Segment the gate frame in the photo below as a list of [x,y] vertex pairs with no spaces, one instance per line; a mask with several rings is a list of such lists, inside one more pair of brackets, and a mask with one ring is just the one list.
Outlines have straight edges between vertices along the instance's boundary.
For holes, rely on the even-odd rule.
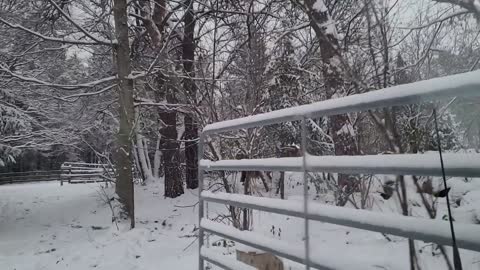
[[[430,161],[434,158],[430,155],[426,158],[420,154],[410,155],[406,154],[384,156],[385,161],[390,159],[392,166],[379,168],[362,164],[361,159],[369,156],[334,157],[339,161],[345,161],[347,165],[336,167],[322,165],[322,157],[317,157],[317,165],[313,164],[314,158],[308,154],[306,122],[308,118],[315,118],[361,111],[430,101],[447,98],[480,96],[480,71],[464,73],[406,84],[360,94],[319,102],[207,125],[200,134],[198,147],[199,213],[199,269],[203,270],[205,259],[226,269],[243,269],[235,262],[217,258],[207,249],[203,250],[205,232],[223,236],[254,247],[268,251],[285,258],[304,263],[307,269],[314,267],[321,269],[335,269],[336,267],[317,260],[312,262],[310,255],[309,220],[316,220],[416,239],[449,245],[449,231],[444,229],[444,225],[448,227],[447,222],[396,215],[390,217],[395,222],[379,222],[374,220],[366,222],[354,217],[348,218],[349,211],[356,211],[360,214],[375,217],[384,215],[373,212],[361,210],[345,209],[345,216],[322,214],[322,210],[335,209],[328,206],[311,205],[308,201],[308,186],[307,175],[308,171],[318,171],[325,169],[338,173],[352,171],[360,173],[378,173],[430,175],[435,176],[440,175],[440,161],[436,165]],[[244,128],[252,128],[281,123],[288,121],[301,121],[301,140],[302,158],[283,159],[297,162],[292,165],[264,165],[257,163],[262,159],[251,161],[213,161],[204,160],[204,144],[207,137],[223,132],[238,130]],[[253,233],[244,231],[231,234],[225,225],[219,225],[205,218],[205,201],[246,207],[252,209],[293,216],[304,217],[304,256],[285,247],[281,249],[262,245],[261,241],[248,241]],[[235,194],[231,196],[226,193],[212,193],[204,190],[204,171],[226,170],[253,171],[267,168],[279,171],[293,170],[303,172],[304,192],[303,209],[279,205],[278,199],[262,198]],[[480,154],[470,155],[449,154],[453,162],[446,162],[447,175],[457,176],[480,177]],[[480,225],[456,224],[457,241],[460,248],[480,251]],[[411,226],[404,230],[397,222],[413,222],[415,226]],[[252,197],[253,203],[246,203],[244,198]],[[432,225],[441,227],[430,232]],[[413,161],[408,161],[409,156],[416,156]],[[462,156],[463,160],[456,160],[456,156]],[[418,163],[418,159],[424,159],[425,163]],[[334,159],[328,156],[324,160]],[[401,163],[396,166],[395,161]]]

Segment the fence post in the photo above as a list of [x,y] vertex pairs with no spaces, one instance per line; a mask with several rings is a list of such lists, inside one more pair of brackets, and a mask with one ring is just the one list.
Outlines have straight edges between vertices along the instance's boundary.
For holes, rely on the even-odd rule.
[[[198,179],[199,185],[198,189],[199,199],[199,218],[198,216],[199,224],[199,230],[198,234],[199,244],[199,270],[204,270],[204,262],[203,258],[201,254],[201,250],[204,243],[204,231],[202,228],[200,223],[204,216],[204,202],[201,196],[204,184],[203,182],[204,178],[204,172],[201,166],[198,166]],[[204,134],[200,132],[198,147],[198,164],[203,159],[204,143]]]
[[311,269],[310,268],[310,261],[309,230],[308,207],[308,177],[307,172],[306,161],[308,153],[307,144],[307,132],[306,125],[307,117],[303,116],[301,124],[302,128],[301,133],[301,139],[302,161],[302,168],[303,174],[304,190],[304,219],[305,247],[305,265],[307,270]]

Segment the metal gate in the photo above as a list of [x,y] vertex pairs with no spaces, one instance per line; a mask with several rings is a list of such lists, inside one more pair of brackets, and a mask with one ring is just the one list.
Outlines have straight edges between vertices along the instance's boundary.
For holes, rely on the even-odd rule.
[[[307,201],[308,187],[306,173],[317,171],[335,173],[408,175],[427,176],[442,176],[439,156],[417,154],[356,156],[312,156],[307,153],[306,142],[307,137],[306,126],[307,119],[417,103],[447,98],[480,96],[480,70],[451,76],[438,78],[330,100],[212,124],[206,126],[200,136],[199,147],[199,269],[203,270],[205,260],[226,269],[246,269],[248,266],[226,256],[217,254],[204,245],[204,238],[206,233],[217,235],[279,256],[305,265],[307,270],[311,267],[319,269],[362,269],[361,265],[356,265],[354,261],[349,264],[321,254],[310,254],[309,220],[313,220],[393,235],[445,245],[453,245],[448,222],[367,211],[319,204]],[[204,159],[204,145],[207,137],[220,133],[281,123],[289,121],[302,121],[302,157],[210,161]],[[304,188],[304,200],[299,202],[220,192],[213,193],[204,189],[204,172],[221,170],[244,171],[292,171],[303,172]],[[249,231],[241,231],[205,218],[205,202],[211,202],[303,218],[304,222],[304,245],[296,246]],[[480,154],[453,154],[444,154],[446,176],[471,177],[480,177]],[[455,223],[455,232],[458,248],[480,251],[480,225]]]

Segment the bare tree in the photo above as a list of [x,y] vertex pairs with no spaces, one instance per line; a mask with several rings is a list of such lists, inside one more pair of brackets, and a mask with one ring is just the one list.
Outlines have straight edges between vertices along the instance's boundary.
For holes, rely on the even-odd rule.
[[[338,37],[335,22],[332,18],[329,10],[323,0],[307,0],[304,4],[300,4],[307,14],[319,44],[322,63],[322,73],[325,87],[326,99],[330,99],[347,95],[349,85],[345,79],[344,79],[349,71],[340,51]],[[348,115],[336,115],[330,117],[329,126],[329,132],[333,139],[335,155],[357,155],[359,153],[355,139],[355,131]],[[341,189],[348,191],[339,193],[338,202],[339,205],[344,205],[348,200],[347,194],[354,188],[356,180],[352,175],[339,174],[337,181]]]
[[[193,5],[194,1],[190,0],[185,2],[184,28],[184,32],[182,46],[183,51],[182,55],[184,72],[186,77],[183,82],[187,104],[197,106],[196,85],[192,78],[195,77],[194,64],[195,40],[194,42],[195,22]],[[198,169],[197,150],[198,128],[198,122],[193,112],[185,115],[184,119],[185,131],[184,136],[185,140],[185,160],[186,166],[185,170],[186,176],[186,184],[187,188],[194,189],[198,187],[198,182],[197,173]]]
[[131,140],[133,133],[133,121],[134,117],[133,104],[133,80],[131,77],[130,52],[127,7],[127,0],[115,0],[113,9],[115,28],[118,44],[114,47],[115,61],[117,71],[118,81],[119,108],[120,120],[117,149],[115,154],[117,179],[116,184],[116,192],[131,222],[131,228],[135,228],[134,201],[134,188],[132,174],[132,147]]

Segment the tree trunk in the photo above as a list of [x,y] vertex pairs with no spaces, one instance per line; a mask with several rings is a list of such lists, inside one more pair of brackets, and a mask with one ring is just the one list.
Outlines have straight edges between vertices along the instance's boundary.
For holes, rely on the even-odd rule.
[[[242,172],[241,179],[241,183],[243,178],[244,189],[244,193],[245,195],[249,195],[251,194],[250,189],[250,180],[251,172]],[[245,208],[243,210],[243,225],[242,230],[249,230],[249,226],[250,222],[249,218],[251,209]]]
[[148,144],[148,140],[143,135],[142,137],[143,147],[144,151],[143,151],[145,156],[147,167],[149,171],[149,176],[151,179],[152,175],[152,168],[149,153]]
[[285,172],[280,172],[279,187],[280,197],[281,199],[285,199]]
[[[276,193],[279,194],[281,199],[285,199],[285,172],[281,171],[282,172],[274,172],[278,179],[275,180],[279,181],[277,183],[277,189]],[[282,143],[279,144],[281,145],[277,145],[276,150],[276,157],[279,158],[286,157],[290,156],[287,153],[285,145]]]
[[185,151],[186,173],[186,186],[190,189],[194,189],[198,187],[198,163],[197,148],[198,128],[196,121],[189,115],[185,115]]
[[132,174],[132,167],[131,152],[132,144],[131,139],[133,118],[134,114],[133,105],[133,80],[128,78],[131,72],[130,61],[130,52],[128,34],[127,0],[114,0],[113,8],[116,36],[118,43],[114,48],[116,65],[118,80],[119,107],[120,123],[116,155],[116,170],[117,174],[116,187],[116,192],[123,207],[123,209],[130,219],[132,229],[135,225],[134,204],[134,190]]
[[138,160],[141,167],[144,182],[151,180],[152,176],[152,173],[149,165],[147,151],[145,148],[145,145],[143,141],[143,137],[141,134],[137,133],[137,143],[136,148],[137,146],[137,150],[136,152],[138,156]]
[[[160,147],[163,148],[161,157],[164,173],[165,185],[164,196],[174,198],[184,193],[180,167],[179,152],[179,145],[177,139],[176,120],[177,116],[176,112],[159,108],[159,117],[164,126],[159,129],[160,137]],[[153,42],[153,49],[161,49],[161,44],[163,28],[163,22],[166,12],[165,8],[166,6],[165,0],[154,0],[153,14],[150,6],[150,1],[143,0],[139,2],[142,6],[143,17],[151,18],[154,22],[148,21],[145,26],[147,32]],[[165,100],[169,103],[178,103],[172,86],[170,87],[165,76],[158,74],[157,81],[158,89],[156,93],[156,102],[162,102]],[[156,168],[158,163],[154,163],[154,168]],[[159,157],[157,152],[155,158]]]
[[[136,139],[136,151],[133,152],[137,155],[136,158],[140,166],[138,169],[141,170],[142,174],[143,181],[144,183],[152,178],[152,175],[150,167],[148,163],[148,154],[145,152],[148,152],[143,141],[144,140],[143,136],[140,132],[139,128],[139,124],[137,123],[135,127]],[[138,107],[135,111],[135,115],[136,115],[135,119],[139,119]]]
[[[305,3],[308,10],[308,15],[313,29],[319,42],[320,51],[323,64],[322,73],[325,82],[326,96],[327,100],[344,94],[342,92],[345,86],[344,76],[345,71],[342,65],[336,32],[333,21],[331,20],[329,12],[325,4],[319,5],[315,5],[316,1],[323,1],[321,0],[306,0]],[[349,120],[348,115],[336,115],[330,117],[329,126],[329,131],[333,139],[335,155],[357,155],[358,151],[355,141],[353,128]],[[355,186],[350,175],[338,174],[338,185],[342,188],[347,186],[347,189]]]
[[[184,36],[182,44],[182,54],[184,71],[187,78],[184,81],[184,88],[187,99],[187,103],[196,106],[196,86],[194,82],[191,78],[195,76],[194,67],[194,49],[195,51],[194,34],[195,22],[193,10],[193,0],[190,0],[185,2],[186,8],[186,13],[184,17],[184,21],[185,25],[184,30]],[[197,149],[198,126],[193,113],[185,115],[185,141],[186,177],[186,186],[190,189],[194,189],[198,187],[198,178],[197,174],[198,170]]]
[[136,171],[139,174],[135,176],[137,176],[143,179],[144,179],[143,171],[142,171],[138,157],[137,148],[136,150],[136,145],[132,143],[132,153],[134,157],[134,163]]
[[153,171],[153,175],[155,179],[158,179],[160,175],[160,164],[161,160],[160,141],[161,137],[159,134],[156,143],[154,159]]
[[[162,110],[159,115],[164,125],[160,130],[161,141],[160,144],[162,149],[162,162],[164,170],[165,187],[164,194],[165,197],[174,198],[179,196],[184,193],[180,167],[181,166],[179,156],[179,145],[177,139],[176,119],[177,115],[175,111],[166,110]],[[167,92],[166,97],[168,103],[175,103],[176,100],[172,91],[166,83],[165,87]]]

